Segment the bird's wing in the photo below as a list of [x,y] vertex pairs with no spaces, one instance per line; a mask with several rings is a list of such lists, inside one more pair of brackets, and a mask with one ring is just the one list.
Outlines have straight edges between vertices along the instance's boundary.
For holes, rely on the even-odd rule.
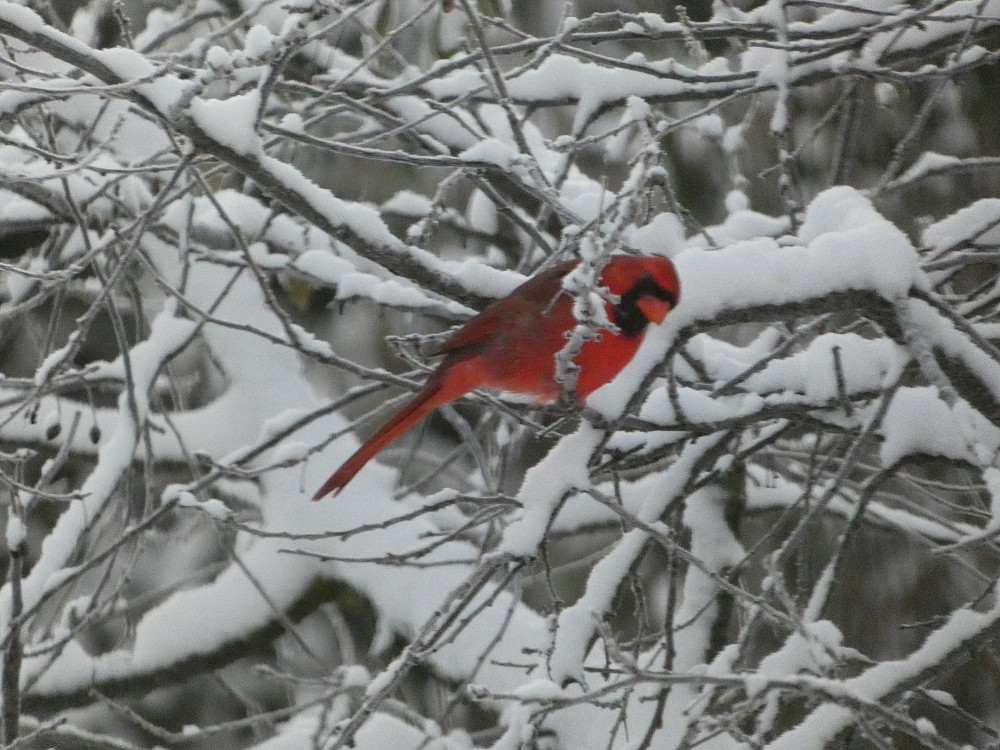
[[431,352],[432,356],[457,353],[462,350],[481,350],[493,342],[498,334],[509,332],[519,327],[536,323],[541,313],[555,300],[562,290],[562,279],[579,262],[574,260],[561,263],[529,279],[507,296],[491,303],[479,314],[471,319],[450,338]]

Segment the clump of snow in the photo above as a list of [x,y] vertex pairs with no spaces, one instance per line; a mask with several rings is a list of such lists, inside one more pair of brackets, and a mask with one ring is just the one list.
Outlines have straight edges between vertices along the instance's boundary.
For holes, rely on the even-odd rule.
[[938,689],[927,689],[925,692],[926,697],[942,705],[949,707],[957,707],[958,704],[953,695],[946,691]]
[[941,154],[927,151],[929,152],[923,152],[913,165],[908,168],[898,179],[901,181],[914,181],[929,174],[951,167],[957,164],[961,161],[958,157],[950,155]]
[[244,43],[244,51],[247,57],[252,59],[263,58],[269,56],[273,50],[276,38],[267,27],[261,24],[256,24],[247,31]]
[[714,112],[707,115],[703,115],[693,122],[697,131],[707,138],[713,138],[711,139],[721,138],[725,130],[725,124],[719,115]]
[[750,207],[749,197],[742,190],[734,189],[728,192],[725,197],[724,202],[727,211],[731,214],[739,212],[748,211]]
[[289,132],[300,135],[305,133],[304,121],[301,115],[295,112],[289,112],[284,115],[280,121],[280,127]]
[[484,139],[459,154],[459,158],[469,162],[491,164],[503,170],[509,170],[512,164],[518,157],[518,152],[514,146],[498,139]]
[[[582,682],[584,663],[597,623],[610,609],[619,587],[649,539],[649,531],[638,528],[629,531],[617,542],[613,550],[596,563],[588,578],[584,594],[573,604],[560,612],[555,632],[555,642],[548,662],[551,679],[560,684],[571,678]],[[678,497],[692,468],[717,441],[716,436],[695,440],[661,476],[648,478],[643,484],[642,503],[636,515],[665,535],[670,532],[658,522],[667,504]],[[694,493],[687,503],[712,502],[713,493]],[[522,495],[536,514],[549,512],[553,509],[540,507],[530,495]],[[691,521],[697,525],[709,516],[699,516],[699,511],[692,511]],[[724,544],[723,557],[736,548]],[[547,526],[544,514],[535,521]],[[511,527],[504,536],[503,545],[508,543]],[[692,612],[698,608],[692,603]],[[538,465],[546,464],[547,458]]]
[[358,664],[346,665],[338,668],[337,675],[340,685],[346,689],[355,688],[365,689],[371,681],[372,677],[368,669],[362,665]]
[[[884,466],[893,465],[907,455],[920,453],[964,460],[971,458],[963,431],[953,411],[941,398],[935,386],[898,389],[884,417],[882,429],[883,441],[880,451],[880,458]],[[934,425],[934,429],[927,429],[927,425]]]
[[16,551],[22,548],[27,538],[27,528],[23,520],[19,514],[13,513],[9,513],[5,531],[5,538],[7,549],[11,551]]
[[220,69],[224,69],[231,66],[231,59],[229,51],[220,45],[213,45],[206,53],[205,58],[207,65],[213,68]]
[[957,2],[951,2],[936,10],[932,19],[921,19],[920,23],[907,24],[898,29],[893,28],[873,36],[863,47],[859,56],[863,61],[877,64],[886,52],[899,53],[909,49],[928,46],[955,33],[956,24],[961,18],[994,19],[1000,16],[1000,0],[961,0]]
[[567,494],[590,486],[590,480],[585,461],[578,460],[581,455],[589,455],[597,446],[603,433],[589,425],[584,424],[574,433],[562,439],[541,462],[528,471],[517,497],[526,500],[526,506],[518,519],[511,523],[505,531],[500,551],[516,557],[534,557],[546,529],[548,520],[561,500]]
[[901,371],[909,359],[904,348],[887,339],[869,339],[853,333],[837,334],[829,333],[818,336],[800,353],[771,361],[759,372],[746,379],[745,385],[761,392],[783,389],[794,390],[805,394],[812,402],[821,403],[838,398],[838,378],[835,360],[839,362],[846,395],[879,389]]
[[874,88],[874,92],[876,100],[880,106],[888,108],[896,106],[899,101],[899,94],[895,86],[891,83],[883,81],[875,84]]
[[474,190],[469,200],[468,213],[468,225],[475,230],[487,235],[495,235],[499,227],[499,221],[496,206],[481,190]]
[[410,216],[423,216],[429,213],[433,208],[433,202],[426,196],[407,189],[403,189],[394,194],[391,198],[381,203],[384,211]]
[[232,511],[221,500],[215,499],[209,499],[205,501],[201,501],[193,494],[185,491],[177,494],[177,502],[180,507],[193,508],[204,512],[217,521],[224,521],[232,516]]
[[[759,676],[765,678],[785,678],[804,671],[819,674],[835,663],[835,651],[841,644],[843,637],[841,631],[831,622],[826,620],[804,624],[805,633],[796,632],[789,635],[783,645],[762,659],[757,671]],[[758,693],[766,687],[767,683],[766,679],[759,683]]]
[[198,127],[217,142],[239,154],[250,155],[260,152],[260,138],[254,127],[262,104],[260,91],[255,89],[251,91],[224,99],[204,99],[197,97],[190,102],[186,110]]
[[939,249],[955,246],[962,242],[975,238],[985,242],[996,242],[1000,237],[1000,198],[984,198],[976,201],[926,228],[922,234],[922,241],[928,247]]
[[71,351],[76,347],[80,335],[80,331],[74,331],[68,337],[65,345],[52,351],[45,357],[36,370],[34,376],[34,381],[36,386],[41,386],[53,375],[56,368],[64,364]]
[[669,257],[676,255],[685,244],[685,234],[683,224],[675,214],[666,212],[655,215],[652,220],[644,226],[633,229],[626,234],[628,245],[646,255],[665,255]]
[[[782,245],[767,237],[760,237],[759,229],[780,230],[781,222],[749,212],[730,215],[722,226],[709,228],[707,233],[722,242],[733,242],[720,250],[708,252],[687,250],[675,258],[683,289],[699,289],[699,294],[683,294],[678,308],[667,317],[677,325],[716,318],[723,309],[765,305],[780,305],[849,290],[868,290],[890,300],[904,298],[912,287],[926,285],[917,254],[905,234],[876,211],[870,201],[853,188],[841,186],[822,191],[807,208],[795,245]],[[743,227],[756,234],[757,239],[736,242],[732,226],[745,216],[753,217],[756,226]],[[704,244],[696,236],[688,246]]]
[[192,84],[184,82],[176,76],[157,69],[148,58],[136,51],[121,46],[104,50],[92,50],[88,48],[87,54],[95,56],[124,81],[136,81],[135,90],[141,94],[148,100],[163,114],[169,116],[175,107],[189,89]]
[[551,680],[545,679],[537,679],[525,683],[519,686],[515,689],[514,694],[519,698],[526,701],[543,701],[563,699],[567,696],[566,690]]

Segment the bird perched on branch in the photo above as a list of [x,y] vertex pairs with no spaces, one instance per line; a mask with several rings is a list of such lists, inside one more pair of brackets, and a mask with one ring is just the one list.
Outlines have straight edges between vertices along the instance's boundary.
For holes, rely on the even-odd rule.
[[[563,392],[557,377],[556,355],[567,346],[567,337],[579,323],[573,312],[574,298],[563,286],[563,278],[579,264],[577,260],[561,263],[529,279],[507,296],[490,303],[431,354],[445,356],[419,392],[349,458],[315,493],[313,500],[341,491],[369,460],[437,407],[479,388],[524,395],[541,404],[552,402]],[[614,329],[601,330],[599,335],[584,342],[572,360],[579,368],[574,392],[580,401],[616,376],[635,355],[649,323],[659,324],[680,299],[680,284],[673,264],[668,258],[613,255],[600,274],[600,282],[618,301],[605,301],[605,312]]]

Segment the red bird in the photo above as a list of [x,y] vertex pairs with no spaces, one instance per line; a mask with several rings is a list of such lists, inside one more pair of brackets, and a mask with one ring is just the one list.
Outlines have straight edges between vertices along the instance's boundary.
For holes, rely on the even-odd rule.
[[[341,491],[369,460],[435,408],[481,387],[530,396],[539,404],[557,400],[562,390],[556,379],[556,355],[567,345],[567,335],[578,324],[573,312],[573,297],[562,286],[563,278],[580,262],[575,260],[556,265],[523,283],[506,297],[492,302],[432,353],[446,357],[432,373],[423,388],[345,462],[315,493],[313,500]],[[573,361],[580,367],[576,390],[579,401],[616,376],[633,357],[650,322],[659,324],[678,302],[681,288],[673,263],[667,258],[614,255],[603,270],[599,283],[619,298],[618,304],[605,303],[608,318],[617,328],[617,332],[602,331],[600,337],[586,341]]]

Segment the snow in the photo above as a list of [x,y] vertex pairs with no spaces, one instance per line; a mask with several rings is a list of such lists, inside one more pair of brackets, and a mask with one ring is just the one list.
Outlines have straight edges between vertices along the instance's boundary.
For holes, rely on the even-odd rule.
[[[890,340],[865,338],[855,333],[828,333],[817,336],[800,352],[788,357],[772,360],[759,372],[746,379],[744,386],[761,393],[783,390],[803,393],[811,403],[821,404],[839,398],[835,358],[839,359],[845,395],[876,391],[885,383],[893,381],[909,360],[904,349]],[[735,377],[747,364],[733,361],[721,375],[726,379]]]
[[27,528],[23,520],[20,515],[13,513],[9,513],[5,531],[5,539],[7,550],[13,551],[20,550],[23,546],[27,538]]
[[247,32],[244,41],[244,52],[248,58],[263,58],[271,54],[277,40],[268,28],[260,24],[254,24]]
[[[72,501],[43,541],[40,556],[22,584],[24,607],[29,608],[35,605],[47,589],[49,578],[57,575],[73,556],[77,540],[112,496],[124,472],[129,469],[139,441],[138,426],[148,413],[149,403],[145,398],[164,361],[186,345],[195,330],[195,323],[175,316],[175,305],[168,302],[153,321],[149,337],[135,345],[129,355],[132,379],[136,386],[134,403],[124,390],[118,400],[118,417],[111,433],[98,449],[97,464],[79,490],[80,498]],[[11,591],[9,585],[0,590],[0,622],[6,627],[11,615]],[[123,376],[122,361],[120,357],[116,362],[107,365],[105,371]]]
[[864,25],[868,25],[879,18],[871,12],[875,8],[871,2],[856,2],[846,1],[838,4],[837,8],[821,14],[818,18],[810,22],[792,22],[788,24],[789,31],[826,31],[831,32],[852,30]]
[[[60,181],[94,221],[85,234],[67,232],[61,258],[38,257],[5,283],[16,300],[53,281],[51,261],[68,262],[121,241],[107,223],[120,208],[139,216],[160,194],[162,183],[124,177],[107,196],[105,174],[170,147],[162,120],[250,161],[283,192],[293,192],[349,241],[334,239],[268,201],[232,190],[177,199],[155,216],[156,231],[142,231],[136,254],[210,321],[152,293],[141,301],[154,322],[125,356],[72,373],[117,393],[128,374],[136,397],[93,406],[84,419],[103,435],[97,447],[81,429],[68,447],[94,463],[76,498],[57,507],[62,513],[23,583],[27,607],[78,578],[81,546],[121,493],[122,478],[147,458],[183,463],[196,453],[235,471],[220,486],[253,511],[247,515],[261,531],[296,534],[373,525],[375,531],[304,541],[239,533],[239,561],[212,578],[169,594],[135,622],[134,637],[94,654],[75,639],[57,653],[43,639],[24,664],[31,696],[58,698],[120,680],[149,680],[270,627],[320,580],[338,580],[371,603],[378,620],[372,652],[386,651],[401,637],[442,680],[482,685],[475,695],[503,717],[497,747],[517,747],[548,731],[565,747],[638,743],[635,733],[611,743],[603,733],[616,719],[578,703],[537,722],[539,704],[575,701],[585,681],[598,690],[608,686],[599,632],[647,544],[677,545],[662,515],[677,506],[690,536],[678,594],[675,674],[733,677],[777,711],[767,680],[795,678],[832,698],[804,709],[802,723],[775,738],[775,747],[819,748],[855,717],[833,699],[879,700],[996,627],[997,611],[959,611],[908,658],[875,664],[843,683],[818,677],[848,655],[816,595],[802,611],[802,622],[750,672],[733,675],[740,653],[732,646],[708,662],[720,574],[746,553],[725,522],[726,495],[718,486],[689,490],[705,472],[735,465],[733,451],[717,454],[724,432],[694,438],[677,419],[710,425],[793,406],[845,429],[858,430],[875,414],[875,401],[843,414],[838,401],[895,387],[920,341],[960,363],[1000,399],[1000,365],[973,337],[909,293],[934,291],[910,239],[856,189],[835,186],[809,199],[800,226],[750,209],[749,188],[733,177],[722,222],[687,237],[680,217],[662,212],[640,227],[629,224],[645,213],[576,166],[569,147],[602,127],[626,126],[616,147],[627,157],[663,101],[680,94],[711,98],[741,78],[779,89],[770,128],[791,124],[783,95],[809,70],[854,64],[845,55],[802,66],[810,41],[787,48],[750,46],[742,56],[699,61],[698,68],[636,52],[627,71],[551,46],[506,79],[518,107],[573,105],[549,121],[524,123],[524,154],[501,105],[445,108],[459,97],[485,98],[491,84],[482,71],[468,64],[422,86],[442,98],[436,111],[419,97],[384,94],[423,75],[414,68],[384,80],[341,51],[312,44],[300,54],[328,66],[332,91],[346,71],[434,152],[457,154],[551,200],[557,220],[539,224],[546,242],[572,241],[596,259],[607,237],[629,249],[675,258],[685,290],[680,306],[655,328],[619,379],[592,395],[586,416],[529,470],[515,498],[522,504],[484,564],[477,535],[449,538],[420,558],[428,568],[376,566],[368,558],[419,552],[463,521],[456,507],[400,521],[401,515],[428,502],[459,497],[457,490],[397,500],[399,474],[389,458],[377,461],[336,502],[310,503],[310,491],[358,445],[342,414],[306,419],[324,405],[285,337],[307,354],[337,357],[335,349],[298,326],[278,320],[230,240],[234,224],[267,277],[324,284],[339,301],[362,299],[460,321],[473,312],[361,257],[360,243],[484,296],[503,296],[523,280],[522,274],[488,267],[509,263],[508,248],[455,248],[409,244],[382,217],[387,212],[432,223],[439,198],[403,189],[379,206],[343,199],[312,181],[278,149],[265,153],[257,128],[266,60],[302,30],[309,2],[248,9],[242,52],[199,39],[178,57],[149,57],[129,49],[95,50],[50,28],[27,8],[0,5],[0,18],[101,62],[135,95],[105,102],[100,94],[73,94],[51,103],[52,113],[108,142],[108,153],[67,174],[13,146],[0,152],[6,174],[48,187]],[[979,469],[991,503],[986,525],[940,519],[866,497],[865,520],[941,545],[991,537],[1000,526],[1000,470],[993,467],[1000,431],[960,397],[915,376],[897,389],[877,430],[879,461],[888,466],[920,452],[966,462]],[[489,564],[533,559],[550,531],[578,531],[591,521],[622,520],[604,499],[639,520],[597,553],[580,597],[547,619],[489,577],[461,611],[452,597]],[[873,293],[900,309],[909,304],[906,345],[858,332],[810,331],[724,396],[711,392],[781,346],[789,334],[780,324],[743,326],[728,344],[704,328],[724,316],[779,305],[824,305],[837,292]],[[747,13],[716,3],[715,14],[799,33],[863,29],[867,61],[962,29],[937,17],[972,13],[972,2],[952,2],[918,26],[882,30],[861,3],[816,10],[814,21],[787,21],[785,3],[775,0]],[[669,748],[702,718],[711,690],[686,683],[672,687],[662,707],[640,686],[619,718],[631,730],[662,708]],[[356,737],[358,747],[471,748],[469,736],[376,711]],[[1000,201],[986,198],[926,227],[920,239],[933,255],[967,241],[996,242]],[[196,340],[204,352],[208,399],[195,408],[173,407],[168,421],[151,398]],[[618,418],[680,336],[691,332],[675,389],[656,381],[638,414],[664,430],[608,433],[597,417]],[[34,402],[40,420],[30,424],[14,405],[0,408],[4,441],[37,443],[81,409],[46,389]],[[622,447],[675,450],[643,479],[595,485],[590,464],[600,449]],[[787,509],[824,494],[826,486],[804,488],[750,463],[746,493],[750,509]],[[722,109],[688,120],[690,139],[738,161],[750,135]],[[256,747],[304,747],[351,709],[334,701],[327,716],[305,710]],[[209,515],[197,522],[232,523],[230,507],[194,483],[168,487],[162,500]],[[492,199],[473,187],[465,215],[447,206],[454,224],[493,236],[502,225]],[[336,673],[343,686],[375,695],[410,665],[400,658],[375,675],[355,664]],[[32,374],[41,389],[59,377],[77,339],[62,336]],[[2,215],[11,221],[52,218],[48,209],[5,191]],[[674,33],[683,26],[641,13],[621,23],[632,34]],[[915,179],[958,163],[953,155],[924,153],[900,179]],[[861,499],[845,485],[823,509],[836,519],[853,517]],[[278,97],[267,104],[288,131],[303,132],[309,108],[283,113]],[[38,100],[38,92],[0,92],[0,111],[11,115]],[[48,92],[94,84],[55,65]],[[14,512],[5,526],[8,547],[23,543],[28,529]],[[32,378],[0,385],[4,404],[18,404]],[[433,645],[421,639],[436,617],[452,625]],[[10,584],[0,592],[0,626],[11,624]],[[136,95],[157,111],[150,120],[132,116]],[[168,27],[168,14],[151,15],[146,36]],[[652,649],[629,657],[650,668],[661,663]],[[766,437],[786,424],[770,418],[752,437]],[[726,738],[686,737],[707,747],[730,747]],[[79,14],[73,29],[92,36],[91,16]],[[84,604],[63,608],[62,635]],[[985,52],[973,44],[955,62],[979,60]],[[999,3],[989,1],[983,22],[993,23]],[[559,118],[572,119],[571,133],[556,133]],[[921,717],[915,727],[929,736],[937,729]],[[886,83],[877,83],[879,101],[892,100]],[[816,590],[833,585],[829,567]],[[507,424],[499,443],[515,443]]]
[[579,461],[578,457],[591,454],[600,442],[603,432],[585,423],[575,432],[565,437],[537,464],[528,471],[517,495],[526,505],[522,515],[511,523],[505,531],[498,553],[521,557],[533,557],[536,553],[548,523],[558,505],[568,493],[588,488],[590,481],[585,462]]
[[905,182],[914,181],[929,174],[946,169],[962,162],[958,157],[930,152],[923,152],[915,163],[904,172],[898,179]]
[[308,250],[294,261],[292,268],[308,275],[320,282],[336,288],[336,299],[343,300],[365,298],[391,307],[417,309],[433,307],[440,307],[459,318],[468,317],[472,312],[463,305],[452,302],[442,303],[411,282],[395,278],[386,280],[373,274],[357,272],[353,263],[323,250]]
[[[907,535],[928,539],[941,543],[953,543],[964,539],[981,530],[970,524],[943,522],[897,508],[888,507],[879,501],[870,501],[867,508],[868,516],[879,525],[885,525]],[[755,469],[749,473],[754,482],[746,484],[748,507],[759,510],[792,508],[799,504],[803,490],[797,485]],[[856,494],[845,490],[830,501],[826,508],[828,512],[846,519],[850,519],[856,510],[858,500]],[[819,499],[816,491],[810,493],[810,499]]]
[[80,333],[75,331],[68,336],[66,344],[49,353],[42,361],[36,370],[34,376],[34,381],[36,386],[41,386],[52,377],[56,368],[63,365],[68,355],[76,345]]
[[518,686],[513,693],[520,699],[526,701],[546,701],[562,699],[567,697],[567,691],[551,680],[543,679],[537,679]]
[[946,691],[938,689],[927,689],[925,692],[926,697],[944,706],[951,707],[957,707],[957,703],[953,695]]
[[261,150],[260,138],[255,129],[257,116],[262,104],[260,91],[255,89],[246,93],[233,96],[226,99],[210,99],[195,98],[189,104],[187,110],[193,120],[200,129],[218,143],[239,154],[246,155],[255,155]]
[[306,133],[304,120],[301,115],[295,112],[290,112],[282,116],[278,126],[293,134],[303,135]]
[[[627,91],[640,98],[677,94],[684,89],[684,83],[658,74],[655,68],[648,73],[626,69],[613,69],[565,55],[552,55],[537,66],[509,79],[506,84],[510,95],[525,103],[570,100],[578,101],[574,118],[573,130],[578,133],[582,127],[603,104],[620,100],[623,92]],[[484,85],[480,74],[472,72],[460,72],[441,79],[430,80],[425,86],[432,95],[438,98],[458,97],[476,90]]]
[[508,170],[518,157],[518,153],[513,146],[498,139],[485,139],[460,153],[458,157],[471,163],[487,164],[495,166],[502,170]]
[[1000,234],[1000,198],[984,198],[974,202],[926,228],[922,234],[922,242],[930,248],[941,249],[952,247],[965,240],[979,239],[985,242],[996,241]]
[[371,680],[371,675],[368,669],[361,665],[354,664],[345,666],[339,669],[337,675],[341,685],[345,688],[366,688]]
[[924,285],[917,254],[905,234],[878,213],[869,200],[852,188],[841,186],[821,192],[807,208],[795,245],[784,246],[769,238],[736,241],[715,252],[684,251],[675,259],[684,287],[714,291],[710,294],[683,295],[679,307],[669,316],[685,318],[685,322],[712,318],[726,308],[770,304],[786,304],[840,291],[857,290],[873,291],[888,300],[904,297],[912,287]]
[[[959,0],[935,9],[934,20],[924,20],[918,24],[909,24],[874,35],[864,46],[861,51],[861,59],[876,64],[889,49],[895,53],[927,44],[959,33],[963,27],[954,21],[963,18],[976,18],[981,21],[1000,18],[1000,0]],[[916,8],[910,13],[919,13]]]
[[[904,457],[916,453],[920,453],[964,460],[971,458],[962,428],[951,408],[940,398],[937,388],[931,386],[902,389],[895,394],[884,419],[882,431],[884,440],[879,452],[880,458],[884,466],[891,466]],[[934,425],[934,429],[925,429],[930,424]]]
[[[1000,610],[996,606],[982,613],[967,609],[953,611],[946,623],[931,633],[920,647],[904,659],[884,661],[868,668],[859,675],[842,681],[843,689],[856,693],[866,700],[875,701],[890,694],[926,669],[944,662],[949,655],[967,647],[979,636],[1000,622]],[[854,713],[847,707],[824,702],[795,727],[785,732],[767,746],[771,750],[821,750],[839,733],[854,723]]]
[[205,58],[206,62],[210,67],[218,69],[225,69],[231,65],[231,57],[229,51],[223,47],[218,45],[213,45],[206,53]]
[[1000,530],[1000,469],[993,467],[987,467],[983,473],[983,479],[990,497],[990,519],[983,531],[992,532]]
[[879,105],[883,107],[893,107],[897,105],[899,101],[899,95],[897,90],[894,85],[888,82],[880,82],[875,85],[873,93]]
[[232,513],[228,507],[220,500],[216,499],[209,499],[205,501],[201,501],[191,493],[186,491],[182,491],[177,494],[177,502],[180,507],[193,508],[200,510],[212,518],[217,521],[224,521],[231,517]]
[[382,204],[382,209],[387,212],[396,213],[409,216],[421,217],[429,213],[433,208],[433,202],[425,196],[408,189],[399,191]]
[[[964,331],[959,331],[953,323],[935,312],[931,305],[921,300],[909,300],[900,310],[900,319],[907,328],[906,335],[912,341],[924,341],[940,350],[947,356],[959,361],[980,379],[983,386],[995,396],[1000,396],[1000,362],[973,342]],[[1000,430],[965,402],[956,400],[951,406],[952,417],[948,422],[955,426],[962,437],[961,447],[957,447],[952,450],[966,450],[976,464],[988,465],[1000,444]],[[940,448],[931,453],[940,453]]]
[[[32,33],[53,33],[53,31],[36,12],[26,7],[9,4],[0,7],[0,19]],[[86,44],[80,42],[65,34],[59,34],[62,38],[76,50],[86,52],[90,49]]]
[[470,198],[468,209],[468,221],[470,227],[484,234],[493,235],[497,233],[499,226],[498,216],[495,204],[480,190],[475,190]]
[[663,212],[654,216],[650,222],[641,227],[632,229],[626,236],[628,245],[646,255],[665,255],[670,258],[678,253],[685,243],[685,234],[682,222],[674,213]]
[[95,56],[97,60],[114,72],[122,81],[133,82],[133,89],[146,98],[163,115],[170,116],[177,105],[185,96],[191,85],[177,77],[157,68],[143,55],[133,50],[121,47],[102,50],[88,50],[88,54]]
[[[384,640],[397,633],[411,638],[471,572],[477,549],[463,542],[447,542],[428,556],[428,561],[466,559],[471,563],[429,568],[386,568],[365,563],[326,562],[281,551],[294,546],[323,553],[332,542],[321,540],[299,544],[282,539],[247,537],[239,541],[242,565],[228,568],[210,582],[174,593],[137,622],[133,644],[94,657],[72,641],[52,663],[49,655],[26,659],[24,673],[36,695],[61,695],[93,684],[158,672],[177,662],[233,644],[273,622],[276,611],[288,609],[312,584],[318,575],[333,576],[362,592],[379,613]],[[226,390],[206,408],[173,415],[174,425],[183,434],[204,436],[206,447],[219,461],[239,460],[249,446],[296,421],[297,415],[320,404],[289,350],[245,331],[208,323],[198,329],[225,372]],[[448,678],[463,679],[476,668],[481,644],[495,642],[494,657],[501,663],[520,659],[522,647],[543,648],[548,638],[543,618],[488,587],[469,605],[480,613],[458,636],[429,656],[433,667]],[[25,603],[30,606],[50,582],[65,579],[69,555],[84,518],[92,518],[110,490],[111,475],[140,451],[126,403],[98,452],[98,468],[83,486],[85,501],[74,501],[44,543],[42,556],[25,581]],[[304,477],[301,465],[270,471],[261,476],[262,528],[300,533],[331,527],[331,504],[309,502],[309,493],[358,443],[348,434],[309,460]],[[245,274],[234,281],[229,270],[209,263],[194,263],[187,273],[188,301],[214,309],[215,319],[250,324],[277,337],[282,335],[281,325],[270,313],[255,282]],[[396,471],[374,463],[366,473],[367,482],[349,486],[337,501],[335,526],[344,528],[381,523],[401,512],[391,493]],[[169,304],[155,320],[149,338],[133,347],[131,358],[139,394],[147,392],[161,359],[175,351],[195,328],[195,323],[174,316]],[[334,542],[337,556],[365,558],[421,548],[433,527],[426,518],[390,525],[383,534],[362,534]],[[345,424],[338,416],[308,423],[289,438],[289,442],[315,445]],[[520,670],[487,665],[478,675],[498,692],[520,685]],[[227,514],[219,501],[198,502],[191,490],[174,487],[171,495],[222,520]],[[164,247],[151,254],[167,279],[177,283],[176,254]],[[254,460],[265,466],[280,455],[278,447]],[[207,426],[228,425],[214,444],[207,437],[219,432]],[[367,684],[369,676],[356,673],[357,684]],[[112,373],[119,365],[107,362],[103,371]],[[3,599],[9,613],[9,586]]]
[[[478,261],[468,260],[456,263],[446,263],[427,251],[403,244],[388,228],[375,208],[361,204],[344,201],[319,186],[292,165],[266,155],[258,155],[260,165],[286,190],[294,192],[314,210],[334,226],[347,226],[362,240],[389,253],[396,253],[407,256],[410,262],[423,266],[429,271],[450,275],[473,292],[491,296],[501,296],[512,290],[523,278],[516,274],[497,271]],[[505,276],[509,281],[503,282]]]
[[[470,750],[473,746],[467,734],[458,729],[443,735],[429,734],[427,725],[419,727],[387,712],[377,712],[359,729],[353,744],[360,748],[392,748],[396,750]],[[331,726],[344,717],[345,710],[341,705],[330,716],[321,713],[323,707],[317,706],[312,709],[298,714],[291,720],[280,726],[276,735],[253,746],[254,750],[299,750],[310,745],[315,741],[318,729],[325,735],[324,726]]]
[[[629,531],[596,564],[588,576],[585,592],[575,603],[561,611],[557,622],[555,643],[549,661],[550,678],[559,685],[570,679],[582,681],[585,658],[598,620],[610,611],[619,587],[649,539],[649,532],[637,527]],[[715,436],[694,441],[650,488],[637,515],[646,524],[655,524],[667,505],[679,496],[685,482],[699,459],[718,442]],[[706,508],[714,503],[715,497],[710,492],[690,496],[686,504],[691,516],[685,515],[685,525],[693,524],[709,533],[713,518]],[[532,503],[531,510],[535,513],[551,511],[551,507],[542,507],[534,501],[534,495],[524,494],[527,478],[519,496]],[[514,543],[524,543],[512,535],[512,524],[504,535],[502,549],[510,549]],[[735,552],[735,547],[723,545],[717,552],[727,561]],[[546,522],[544,517],[541,521],[543,528]],[[548,456],[539,466],[547,463]]]
[[[684,578],[680,604],[674,617],[674,622],[685,624],[675,632],[674,643],[676,654],[672,670],[681,673],[707,671],[705,663],[718,606],[718,585],[712,575],[721,574],[724,568],[738,563],[745,555],[739,542],[732,536],[724,516],[726,494],[718,487],[708,487],[691,494],[685,503],[684,524],[691,531],[690,551],[693,559],[700,562],[690,565]],[[671,729],[671,736],[680,737],[684,729],[697,720],[701,710],[693,705],[698,693],[698,687],[692,683],[675,685],[668,694],[663,711],[663,724]],[[719,654],[721,660],[726,654]]]
[[794,632],[789,634],[783,645],[763,658],[758,666],[756,674],[760,679],[754,692],[763,692],[767,685],[768,678],[779,679],[795,675],[803,671],[821,674],[836,662],[829,650],[838,648],[842,641],[842,635],[838,628],[830,621],[806,622],[804,633]]

